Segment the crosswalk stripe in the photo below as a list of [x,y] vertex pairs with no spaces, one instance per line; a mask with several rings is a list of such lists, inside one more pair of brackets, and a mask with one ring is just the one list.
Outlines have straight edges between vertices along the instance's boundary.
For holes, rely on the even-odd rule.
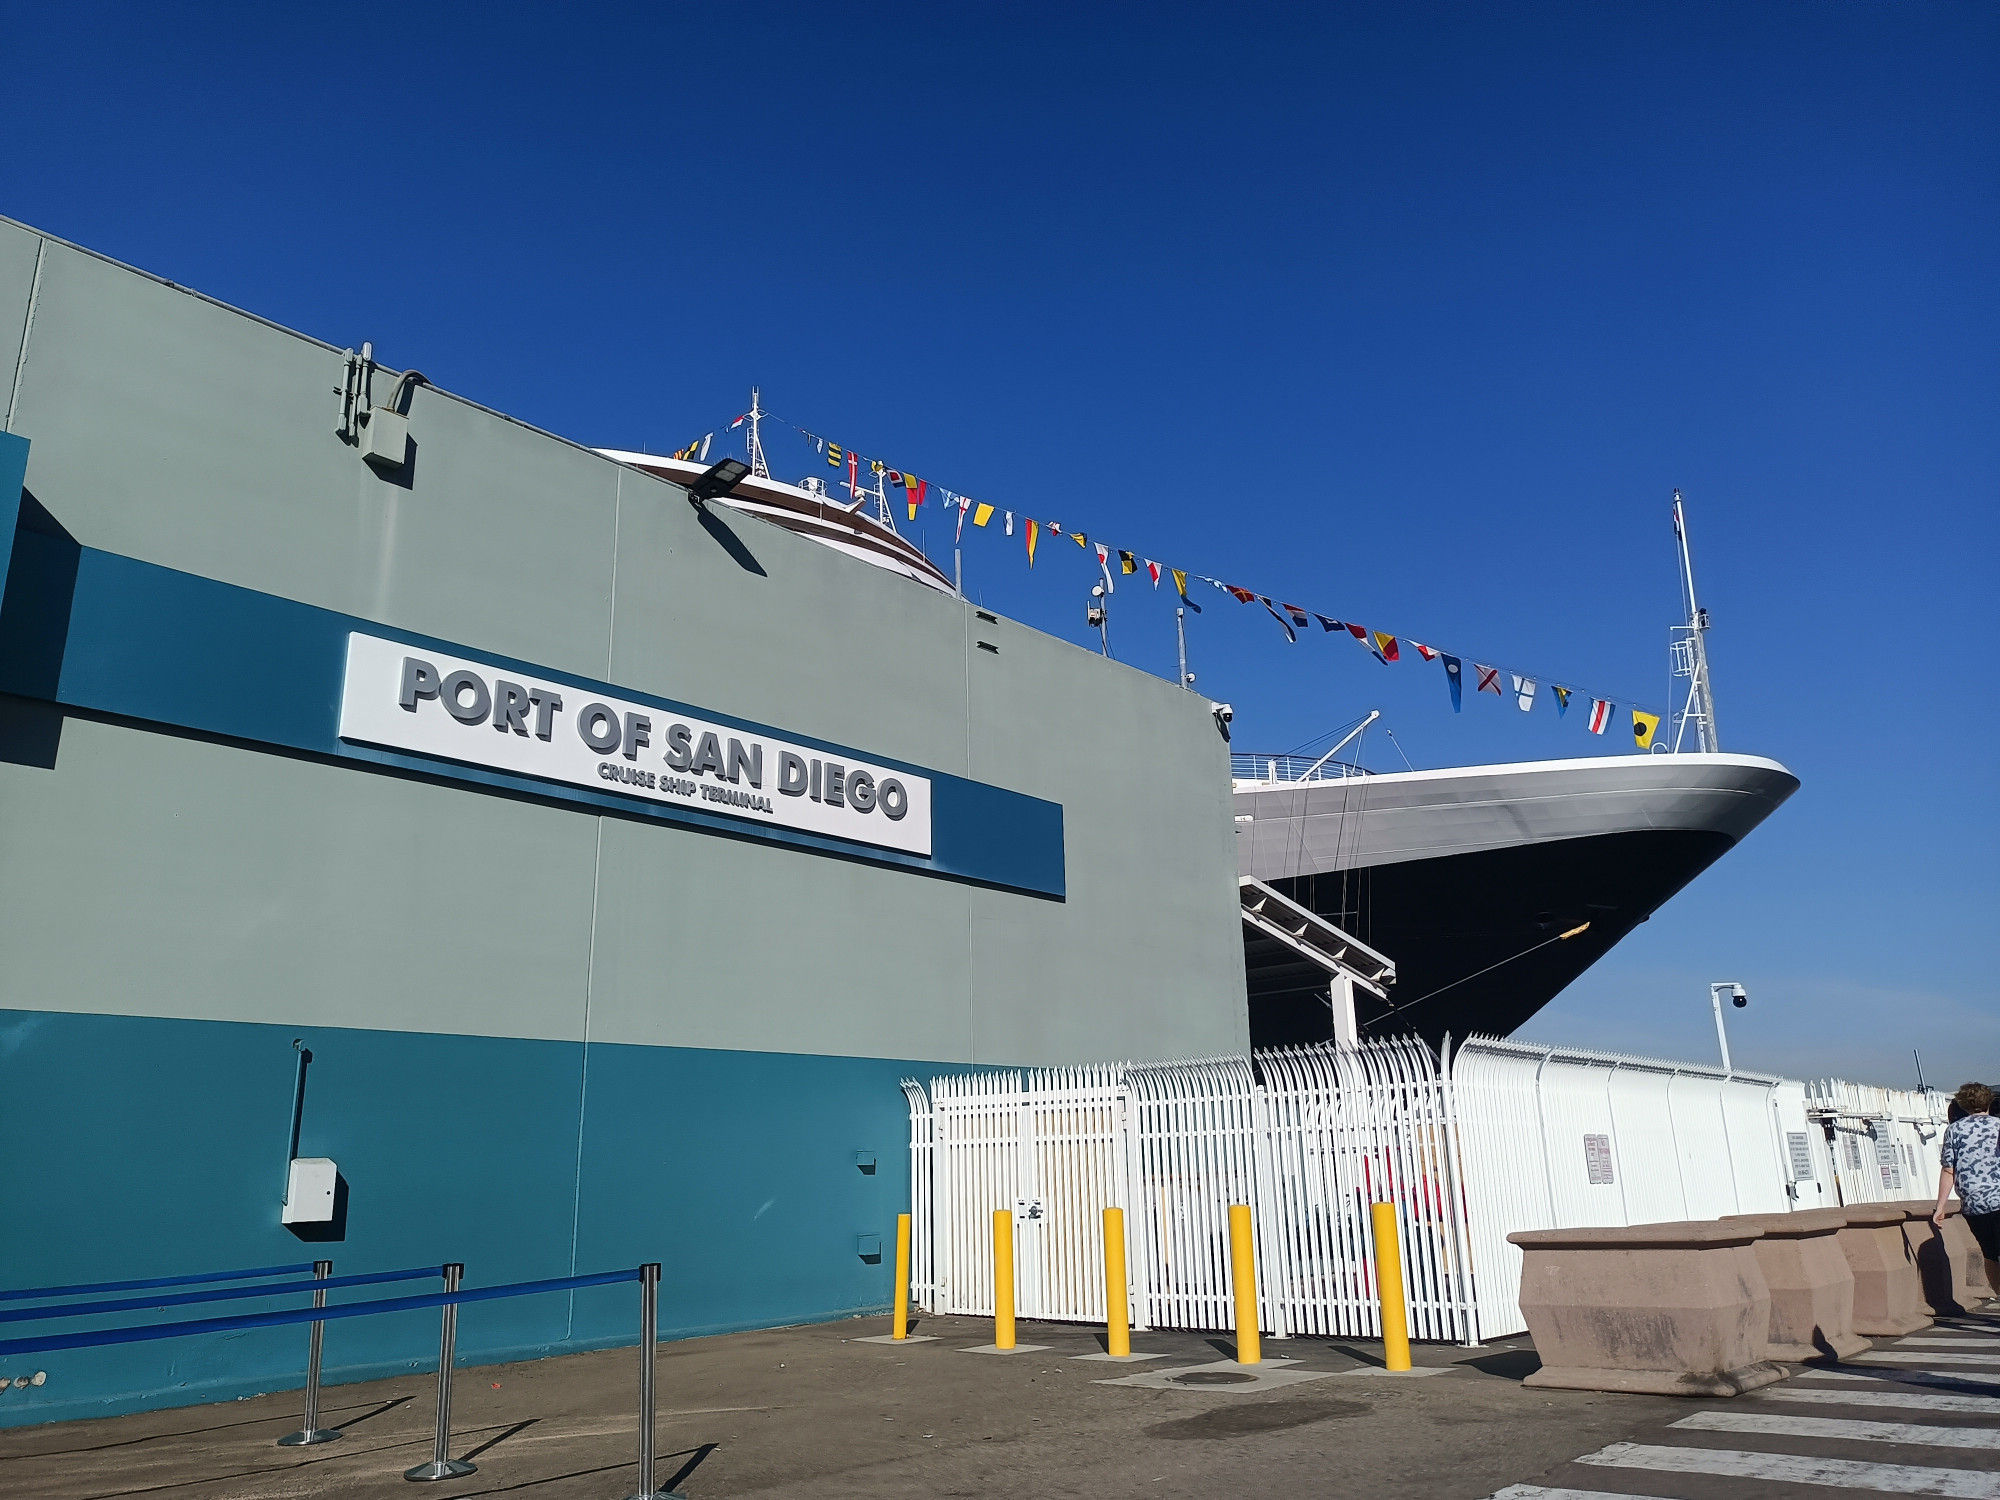
[[1898,1338],[1895,1348],[2000,1348],[2000,1338]]
[[2000,1474],[1940,1467],[1877,1463],[1736,1450],[1617,1443],[1575,1461],[1596,1466],[1702,1474],[1946,1498],[1950,1500],[2000,1500]]
[[1967,1449],[2000,1450],[2000,1430],[1809,1416],[1749,1410],[1702,1411],[1670,1424],[1675,1429],[1757,1434],[1775,1436],[1882,1442]]
[[1645,1500],[1645,1497],[1636,1497],[1620,1493],[1581,1490],[1570,1488],[1549,1488],[1531,1485],[1512,1485],[1495,1493],[1486,1500]]
[[1862,1372],[1852,1365],[1838,1369],[1806,1368],[1796,1377],[1800,1382],[1817,1380],[1866,1383],[1881,1388],[1894,1384],[1942,1386],[1960,1391],[1991,1392],[2000,1396],[2000,1384],[1983,1381],[1978,1373],[1963,1374],[1883,1369]]
[[1793,1387],[1782,1389],[1769,1389],[1760,1393],[1757,1399],[1787,1402],[1898,1408],[1973,1414],[2000,1415],[2000,1397],[1972,1395],[1933,1394],[1887,1390],[1851,1391]]
[[1991,1354],[1958,1354],[1928,1350],[1879,1349],[1870,1351],[1852,1363],[1863,1365],[1879,1361],[1892,1363],[1986,1365],[2000,1364],[2000,1349]]

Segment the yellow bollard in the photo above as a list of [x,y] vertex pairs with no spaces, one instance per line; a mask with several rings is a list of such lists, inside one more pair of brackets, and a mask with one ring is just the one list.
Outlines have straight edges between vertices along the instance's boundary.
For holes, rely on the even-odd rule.
[[1406,1372],[1411,1369],[1407,1314],[1404,1292],[1396,1205],[1391,1202],[1376,1202],[1371,1208],[1378,1290],[1386,1369],[1392,1372]]
[[908,1338],[908,1308],[910,1280],[911,1238],[912,1220],[909,1214],[900,1214],[897,1221],[894,1304],[893,1311],[892,1338],[899,1341]]
[[995,1318],[994,1348],[1011,1351],[1015,1346],[1015,1291],[1013,1217],[1011,1210],[1001,1209],[993,1211]]
[[1103,1210],[1103,1228],[1107,1306],[1107,1353],[1114,1357],[1130,1356],[1129,1299],[1123,1214],[1120,1208],[1108,1207]]
[[1229,1207],[1232,1276],[1234,1293],[1237,1343],[1237,1361],[1240,1365],[1261,1363],[1261,1355],[1251,1213],[1247,1205],[1236,1204]]

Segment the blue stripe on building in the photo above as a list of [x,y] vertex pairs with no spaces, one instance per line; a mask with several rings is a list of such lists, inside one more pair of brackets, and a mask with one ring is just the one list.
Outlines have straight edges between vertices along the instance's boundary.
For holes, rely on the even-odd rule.
[[[0,1202],[36,1204],[32,1223],[10,1219],[9,1275],[27,1286],[331,1257],[340,1273],[464,1260],[471,1286],[662,1262],[661,1329],[667,1338],[833,1318],[886,1309],[893,1266],[861,1258],[859,1236],[893,1244],[896,1214],[908,1204],[907,1117],[898,1079],[936,1069],[906,1061],[0,1010],[0,1137]],[[50,1379],[0,1402],[0,1426],[221,1399],[303,1383],[304,1330],[274,1329],[16,1358]],[[458,1347],[467,1364],[635,1342],[637,1289],[615,1286],[463,1308]],[[300,1154],[335,1158],[349,1187],[344,1241],[305,1247],[280,1225],[297,1037],[311,1050]],[[436,1367],[437,1315],[410,1312],[327,1324],[326,1367],[333,1382]],[[202,1315],[180,1309],[37,1325],[51,1332]],[[238,1301],[226,1310],[305,1305]]]
[[[111,717],[477,786],[490,791],[772,842],[1057,899],[1064,896],[1063,808],[1052,802],[652,695],[201,577],[80,545],[30,501],[16,529],[0,607],[0,691]],[[507,668],[597,694],[622,696],[674,713],[701,717],[927,776],[933,787],[933,852],[925,857],[510,773],[346,743],[337,734],[348,633],[358,630],[400,640],[418,649],[479,656]]]

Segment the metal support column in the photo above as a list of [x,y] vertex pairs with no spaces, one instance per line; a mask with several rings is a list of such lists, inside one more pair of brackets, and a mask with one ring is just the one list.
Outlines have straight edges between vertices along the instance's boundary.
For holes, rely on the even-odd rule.
[[[451,1459],[449,1453],[453,1365],[455,1356],[456,1303],[447,1303],[442,1307],[440,1364],[433,1460],[407,1470],[404,1475],[406,1480],[423,1481],[465,1476],[477,1472],[475,1464]],[[458,1291],[464,1268],[462,1264],[448,1263],[442,1267],[445,1293],[449,1294]]]
[[639,1267],[641,1289],[639,1451],[639,1479],[637,1492],[629,1500],[684,1500],[677,1492],[658,1490],[655,1479],[655,1434],[658,1289],[661,1272],[661,1263],[647,1263]]
[[[314,1321],[309,1326],[309,1352],[304,1417],[301,1429],[278,1439],[278,1446],[305,1446],[321,1444],[340,1439],[344,1435],[339,1429],[321,1429],[319,1425],[324,1322]],[[332,1261],[314,1262],[314,1278],[322,1282],[332,1274]],[[321,1285],[313,1291],[313,1307],[317,1309],[326,1307],[326,1289]],[[301,1074],[304,1065],[302,1053]]]

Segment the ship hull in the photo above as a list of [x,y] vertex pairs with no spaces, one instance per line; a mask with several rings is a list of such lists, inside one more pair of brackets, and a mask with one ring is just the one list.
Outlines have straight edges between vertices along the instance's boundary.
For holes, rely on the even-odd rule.
[[[1309,784],[1238,784],[1239,866],[1383,952],[1397,964],[1397,981],[1387,1000],[1363,1004],[1358,1020],[1364,1033],[1416,1032],[1432,1041],[1475,1031],[1503,1035],[1518,1027],[1754,828],[1797,788],[1797,779],[1776,762],[1741,755],[1618,757],[1379,776]],[[1261,986],[1253,973],[1249,992],[1253,1043],[1262,1045],[1325,1039],[1332,1024],[1324,993],[1283,974]]]

